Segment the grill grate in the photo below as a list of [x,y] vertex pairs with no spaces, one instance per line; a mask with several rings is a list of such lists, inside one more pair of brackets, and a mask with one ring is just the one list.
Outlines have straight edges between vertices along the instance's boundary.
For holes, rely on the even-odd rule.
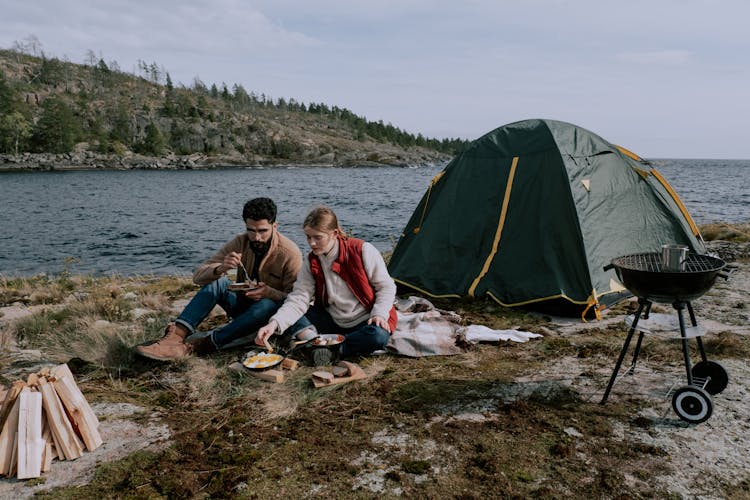
[[662,257],[660,253],[645,253],[624,256],[613,259],[612,264],[621,268],[637,271],[642,271],[658,273],[691,273],[716,271],[722,269],[725,264],[722,260],[712,256],[697,254],[688,254],[686,261],[684,270],[678,271],[666,271],[662,269]]

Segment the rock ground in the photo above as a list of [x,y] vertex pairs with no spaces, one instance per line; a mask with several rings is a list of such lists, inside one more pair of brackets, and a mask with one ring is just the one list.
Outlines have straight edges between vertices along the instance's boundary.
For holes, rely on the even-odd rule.
[[[675,384],[684,384],[685,374],[679,344],[674,344],[674,360],[666,363],[640,359],[633,374],[619,377],[610,396],[610,402],[620,397],[640,400],[642,409],[632,419],[644,425],[615,424],[615,439],[626,439],[664,450],[667,472],[656,478],[663,488],[679,497],[708,499],[722,498],[721,484],[734,484],[747,479],[750,468],[750,419],[747,412],[747,402],[750,398],[750,366],[742,359],[721,360],[730,377],[728,388],[713,397],[714,411],[710,419],[700,425],[688,425],[678,419],[672,409],[668,390]],[[146,411],[136,406],[119,403],[96,403],[93,408],[102,422],[101,430],[105,445],[73,462],[55,461],[41,484],[0,479],[0,498],[25,498],[40,490],[67,484],[84,484],[91,479],[96,464],[116,460],[140,449],[158,449],[169,444],[169,430],[156,413],[134,420],[133,415]],[[542,370],[530,376],[521,377],[503,390],[507,393],[492,396],[510,402],[530,392],[553,391],[566,387],[573,389],[584,400],[599,401],[615,363],[602,364],[601,359],[570,356],[556,359]],[[750,335],[750,262],[740,261],[727,281],[720,280],[707,294],[694,302],[696,314],[707,338],[723,332]],[[623,314],[608,314],[599,322],[592,323],[556,318],[539,332],[571,339],[593,326],[599,328],[621,325],[623,340],[627,330]],[[385,447],[396,451],[416,446],[424,449],[427,456],[445,456],[450,450],[431,451],[429,442],[415,442],[414,438],[396,429],[388,429],[372,437],[375,448]],[[450,408],[439,418],[480,421],[493,418],[494,402],[486,407]],[[41,352],[14,350],[12,368],[20,375],[36,370],[43,362]],[[373,492],[383,492],[384,478],[388,471],[384,468],[357,479],[359,486]],[[32,313],[35,308],[16,305],[0,309],[0,326]],[[566,433],[575,440],[597,439],[572,422]],[[364,450],[360,459],[364,462],[378,461],[377,455]],[[667,314],[672,311],[670,307],[656,306],[654,311]],[[665,342],[663,338],[647,336],[645,342]],[[627,477],[628,482],[637,483],[639,478]],[[388,491],[384,493],[398,495],[400,491]],[[449,461],[440,466],[450,467]],[[624,367],[631,359],[626,357]]]

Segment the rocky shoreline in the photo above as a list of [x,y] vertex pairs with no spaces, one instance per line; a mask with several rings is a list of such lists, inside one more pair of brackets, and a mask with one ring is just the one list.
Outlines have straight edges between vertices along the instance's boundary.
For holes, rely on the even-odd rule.
[[257,155],[250,157],[239,155],[211,155],[203,154],[179,155],[171,154],[159,157],[147,156],[131,153],[122,155],[97,153],[89,151],[53,154],[54,153],[24,153],[16,155],[0,154],[0,172],[51,171],[95,170],[191,170],[227,168],[262,168],[280,166],[315,167],[376,167],[385,166],[410,167],[440,164],[449,161],[450,157],[441,153],[422,150],[407,154],[401,152],[393,154],[330,153],[314,159],[286,159],[265,157]]

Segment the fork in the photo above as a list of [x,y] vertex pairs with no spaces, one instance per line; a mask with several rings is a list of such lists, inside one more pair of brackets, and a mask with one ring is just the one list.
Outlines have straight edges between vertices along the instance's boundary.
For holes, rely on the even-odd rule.
[[248,281],[249,283],[250,277],[250,276],[246,269],[242,263],[241,259],[239,262],[239,266],[245,275],[245,281]]

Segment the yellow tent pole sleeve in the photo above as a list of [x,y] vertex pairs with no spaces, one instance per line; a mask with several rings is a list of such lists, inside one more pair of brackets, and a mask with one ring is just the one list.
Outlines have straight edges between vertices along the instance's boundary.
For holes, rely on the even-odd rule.
[[677,194],[666,180],[657,170],[652,168],[651,172],[659,181],[671,196],[686,219],[695,236],[701,238],[700,231]]
[[414,234],[418,234],[421,229],[427,209],[432,188],[440,179],[444,175],[444,171],[442,171],[435,176],[434,176],[432,180],[428,189],[425,201],[420,220],[417,226],[412,230]]
[[642,161],[642,160],[639,156],[623,147],[618,145],[614,146],[622,153],[634,160],[638,161]]
[[473,297],[477,286],[481,280],[487,273],[496,253],[497,252],[508,209],[510,194],[519,158],[514,156],[511,166],[507,182],[500,216],[491,251],[485,262],[483,267],[480,273],[473,282],[468,291],[468,295]]
[[459,294],[446,294],[440,295],[438,294],[434,294],[416,286],[413,284],[394,278],[395,282],[406,286],[414,289],[421,293],[430,297],[437,298],[456,298],[458,299],[462,298]]
[[589,310],[593,307],[595,312],[595,316],[597,320],[601,320],[601,310],[604,308],[601,308],[597,296],[596,289],[593,289],[592,292],[587,301],[587,307],[583,311],[581,315],[581,319],[585,324],[587,321],[585,317]]

